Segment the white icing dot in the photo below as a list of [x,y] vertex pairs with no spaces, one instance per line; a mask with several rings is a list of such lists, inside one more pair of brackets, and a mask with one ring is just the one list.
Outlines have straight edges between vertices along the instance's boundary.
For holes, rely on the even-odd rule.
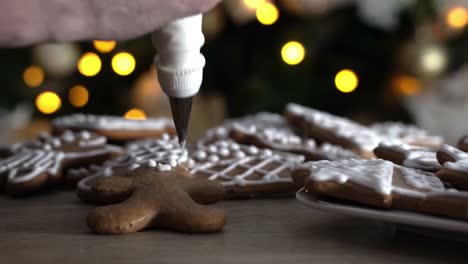
[[161,138],[162,138],[162,140],[166,141],[170,140],[170,136],[166,133],[164,133]]
[[262,152],[263,155],[268,156],[272,156],[273,154],[273,152],[272,151],[268,149],[264,149]]
[[173,159],[170,159],[169,161],[169,165],[174,168],[174,166],[175,168],[178,164],[177,160]]
[[229,147],[229,143],[225,141],[222,141],[218,143],[219,147],[224,148],[228,148]]
[[55,147],[60,147],[61,145],[61,141],[59,139],[55,138],[54,138],[51,143],[53,143],[51,144]]
[[208,157],[208,161],[211,162],[216,162],[220,160],[218,156],[216,155],[211,155]]
[[219,150],[219,154],[224,157],[228,156],[230,153],[229,149],[225,148],[222,148]]
[[254,154],[252,155],[257,154],[258,154],[259,151],[257,147],[253,146],[249,146],[248,151],[249,154]]
[[52,150],[52,146],[49,144],[44,144],[43,147],[43,149],[48,151]]
[[206,159],[207,155],[208,154],[204,151],[197,151],[194,155],[195,158],[199,160],[203,160]]
[[234,157],[239,159],[242,158],[243,158],[247,155],[242,151],[237,151],[234,153]]
[[229,148],[232,150],[239,150],[240,148],[240,146],[236,143],[230,143]]
[[157,170],[160,171],[168,171],[172,170],[172,167],[170,165],[166,164],[159,163],[157,166]]
[[213,153],[217,153],[218,152],[218,148],[216,146],[212,145],[211,144],[208,148],[208,152]]
[[147,164],[147,166],[153,168],[157,166],[159,164],[154,160],[149,160]]
[[80,138],[84,140],[88,140],[92,137],[91,136],[90,132],[86,131],[81,131],[80,134]]
[[72,142],[76,139],[73,133],[69,130],[68,130],[63,133],[62,138],[65,142]]

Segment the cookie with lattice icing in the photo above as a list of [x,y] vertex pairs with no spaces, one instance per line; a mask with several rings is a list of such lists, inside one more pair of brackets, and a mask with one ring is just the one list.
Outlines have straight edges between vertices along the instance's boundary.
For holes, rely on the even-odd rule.
[[468,136],[464,136],[458,141],[457,146],[457,148],[465,152],[468,152]]
[[285,115],[288,121],[302,131],[306,137],[310,137],[322,142],[327,142],[338,145],[351,150],[363,157],[367,158],[374,157],[373,150],[382,140],[381,136],[373,130],[348,119],[340,117],[324,112],[296,104],[291,103],[286,106]]
[[331,160],[346,158],[358,158],[356,154],[339,146],[327,143],[322,144],[318,144],[312,139],[303,140],[288,123],[285,118],[280,115],[271,113],[258,113],[258,114],[237,119],[230,120],[218,127],[208,130],[205,135],[197,142],[202,145],[222,139],[230,138],[238,143],[246,145],[253,145],[261,148],[265,148],[285,152],[293,153],[304,156],[306,160],[320,160],[324,159]]
[[268,149],[260,149],[255,146],[249,146],[236,143],[230,140],[221,140],[204,146],[200,146],[190,154],[191,159],[188,164],[190,173],[195,177],[217,181],[221,183],[225,188],[227,198],[246,197],[250,197],[269,194],[292,193],[296,188],[291,178],[291,173],[293,168],[304,160],[303,156],[279,152]]
[[435,174],[443,181],[452,184],[454,187],[465,190],[468,190],[468,153],[467,153],[449,145],[443,145],[437,153],[437,157],[443,168]]
[[371,125],[370,128],[380,135],[382,137],[388,141],[399,142],[404,144],[420,146],[435,147],[440,147],[444,142],[443,137],[431,134],[427,131],[414,125],[406,124],[399,122],[383,122]]
[[217,232],[222,230],[225,223],[225,215],[224,210],[205,206],[222,200],[224,196],[224,188],[217,182],[188,177],[185,169],[179,167],[169,170],[162,170],[152,162],[148,163],[130,171],[127,175],[116,174],[112,177],[101,177],[95,180],[90,186],[90,190],[96,202],[104,203],[108,205],[95,208],[87,215],[87,223],[92,231],[102,234],[118,234],[135,232],[150,228],[163,228],[182,232],[195,233]]
[[10,156],[0,161],[0,181],[6,192],[15,195],[22,195],[32,193],[52,184],[67,181],[63,176],[65,169],[95,163],[100,163],[112,158],[120,151],[120,148],[113,146],[107,144],[106,138],[87,131],[76,132],[66,131],[61,136],[51,136],[44,133],[39,136],[37,140],[22,144],[18,144],[13,147]]
[[442,168],[438,161],[436,155],[437,150],[433,148],[429,147],[408,145],[403,143],[399,144],[385,143],[380,143],[378,147],[374,150],[374,154],[379,158],[391,161],[396,164],[411,168],[420,169],[426,171],[434,172]]
[[392,208],[400,210],[419,212],[463,220],[468,221],[468,192],[463,192],[446,187],[442,181],[432,173],[400,166],[395,166],[392,183],[393,187],[392,192]]
[[106,137],[112,142],[125,142],[133,140],[137,140],[147,138],[158,138],[164,134],[175,135],[175,128],[172,120],[168,118],[148,118],[144,120],[124,119],[126,118],[115,116],[95,115],[87,114],[72,114],[74,115],[64,116],[54,119],[52,123],[52,129],[53,133],[60,133],[66,130],[78,131],[85,130],[91,131]]
[[186,149],[180,149],[177,138],[164,134],[160,139],[151,139],[143,140],[131,143],[127,147],[126,153],[118,157],[103,164],[100,168],[96,168],[94,174],[91,168],[83,168],[75,171],[72,173],[88,176],[78,183],[77,194],[81,200],[92,202],[96,200],[95,194],[91,189],[92,183],[100,178],[116,176],[132,176],[134,170],[144,165],[152,168],[156,171],[170,171],[179,165],[188,161],[188,153]]
[[390,208],[392,198],[391,194],[392,190],[393,163],[383,160],[367,160],[347,159],[349,160],[326,161],[308,162],[296,167],[293,173],[293,177],[305,178],[305,188],[306,192],[358,203],[373,206],[384,208]]

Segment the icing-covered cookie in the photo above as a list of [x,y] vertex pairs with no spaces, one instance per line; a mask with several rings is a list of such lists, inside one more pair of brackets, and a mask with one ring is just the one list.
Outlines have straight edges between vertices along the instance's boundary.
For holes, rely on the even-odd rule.
[[206,206],[222,200],[224,196],[224,188],[216,182],[188,177],[186,171],[182,168],[170,170],[159,170],[150,162],[133,170],[127,175],[116,175],[112,177],[101,177],[95,180],[90,186],[90,193],[94,198],[95,202],[111,204],[95,208],[87,215],[87,224],[92,231],[102,234],[116,234],[136,232],[141,230],[155,227],[190,233],[199,232],[214,232],[221,231],[225,223],[225,214],[223,210]]
[[393,172],[393,163],[383,160],[367,160],[347,159],[349,160],[326,161],[308,162],[298,166],[294,170],[293,177],[298,178],[305,178],[305,187],[307,192],[346,200],[368,205],[386,208],[391,207],[392,178]]
[[457,146],[457,148],[465,152],[468,152],[468,136],[464,136],[458,141]]
[[312,139],[304,140],[296,134],[292,127],[288,123],[285,118],[280,115],[271,113],[260,113],[252,116],[247,116],[243,118],[230,120],[218,127],[208,130],[206,134],[199,140],[199,145],[204,145],[217,140],[230,138],[238,143],[246,145],[252,145],[263,148],[293,153],[305,156],[306,160],[320,160],[325,159],[332,160],[344,158],[358,158],[356,154],[339,146],[327,143],[323,144],[318,144]]
[[310,162],[297,166],[293,173],[293,177],[306,177],[305,184],[306,192],[358,203],[366,205],[431,214],[464,220],[468,220],[468,193],[446,187],[442,181],[433,173],[411,168],[400,166],[384,160],[352,160],[322,161]]
[[175,135],[175,128],[172,120],[168,118],[148,118],[144,120],[131,120],[116,116],[95,115],[87,114],[72,114],[74,115],[65,116],[54,119],[52,123],[52,129],[54,133],[60,133],[66,130],[71,130],[75,131],[88,130],[107,137],[110,141],[119,142],[123,142],[147,138],[158,138],[163,134]]
[[402,143],[400,144],[382,143],[374,150],[374,154],[379,158],[391,161],[396,164],[411,168],[420,169],[426,171],[435,172],[441,168],[436,156],[436,149],[428,147],[418,146],[414,146]]
[[[103,177],[132,175],[134,170],[142,166],[146,166],[151,168],[156,171],[170,171],[179,165],[188,161],[188,154],[186,149],[180,149],[177,138],[164,134],[160,139],[148,139],[135,142],[128,145],[126,153],[112,160],[107,161],[97,172],[85,178],[78,183],[77,193],[80,198],[85,201],[93,201],[94,197],[90,185],[97,179]],[[82,169],[81,173],[87,175],[90,170]],[[79,174],[81,172],[77,171],[75,173]]]
[[44,133],[39,136],[37,140],[27,143],[14,145],[11,150],[11,155],[7,158],[0,161],[0,181],[5,187],[6,192],[15,195],[21,195],[28,194],[41,189],[50,184],[68,180],[62,176],[65,169],[88,164],[99,163],[109,159],[120,151],[120,148],[106,144],[106,138],[87,131],[83,131],[75,133],[70,131],[65,131],[61,136],[51,136]]
[[431,135],[428,131],[413,125],[406,124],[399,122],[384,122],[382,123],[377,123],[370,126],[370,128],[380,135],[382,137],[388,141],[393,142],[400,142],[404,144],[421,146],[436,147],[440,147],[444,142],[443,137],[435,135]]
[[348,119],[340,117],[324,112],[296,104],[291,103],[286,106],[285,115],[288,121],[293,125],[299,128],[307,136],[318,140],[322,142],[327,142],[335,144],[351,150],[364,157],[373,157],[373,149],[378,146],[382,139],[380,135],[373,130]]
[[452,184],[454,187],[465,190],[468,190],[468,153],[467,153],[449,145],[443,145],[437,153],[437,157],[443,168],[435,174],[443,181]]
[[293,167],[304,160],[303,156],[279,152],[268,149],[260,149],[255,146],[242,145],[230,140],[221,140],[204,146],[200,146],[190,155],[189,170],[194,177],[218,181],[225,187],[227,197],[250,197],[265,194],[288,193],[294,191],[296,188],[291,178],[291,172]]

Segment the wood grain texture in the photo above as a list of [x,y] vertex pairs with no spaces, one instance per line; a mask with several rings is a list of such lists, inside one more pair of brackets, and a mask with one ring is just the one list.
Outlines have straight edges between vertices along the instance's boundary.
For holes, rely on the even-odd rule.
[[226,201],[221,204],[228,212],[227,224],[223,233],[202,235],[190,235],[158,230],[153,230],[127,235],[114,235],[108,236],[91,234],[85,223],[85,217],[91,206],[80,204],[73,192],[56,192],[23,199],[13,199],[6,197],[0,197],[0,263],[139,263],[275,263],[416,263],[466,263],[468,256],[467,244],[430,238],[402,231],[392,232],[385,226],[375,222],[324,213],[307,208],[292,198],[282,198]]

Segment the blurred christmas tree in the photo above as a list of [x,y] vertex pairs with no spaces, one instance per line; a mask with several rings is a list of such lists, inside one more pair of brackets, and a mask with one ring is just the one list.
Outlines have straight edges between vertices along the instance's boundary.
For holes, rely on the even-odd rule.
[[[342,115],[354,117],[364,122],[387,119],[411,121],[411,117],[403,106],[404,99],[424,93],[441,78],[461,67],[468,57],[467,45],[468,1],[382,0],[226,0],[205,16],[204,29],[207,40],[203,49],[207,62],[202,93],[223,95],[227,103],[227,115],[234,116],[261,111],[280,111],[285,103],[293,101]],[[157,84],[155,69],[151,67],[154,50],[148,36],[123,43],[110,41],[98,42],[50,44],[34,47],[1,50],[0,79],[3,86],[0,106],[8,109],[23,101],[38,108],[36,116],[85,112],[120,115],[133,108],[140,108],[151,115],[158,115],[162,110],[154,105],[165,102]],[[142,114],[136,109],[131,114]]]

